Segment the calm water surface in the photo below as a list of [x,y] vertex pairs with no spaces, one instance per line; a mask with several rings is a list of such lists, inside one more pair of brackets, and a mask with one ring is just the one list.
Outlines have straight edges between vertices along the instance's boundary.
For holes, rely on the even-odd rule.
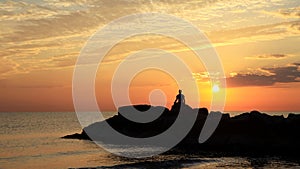
[[[161,155],[146,159],[126,159],[115,156],[105,151],[90,141],[65,139],[59,137],[81,131],[81,127],[76,117],[76,114],[72,112],[56,112],[42,113],[27,113],[0,113],[0,168],[74,168],[87,167],[110,168],[279,168],[300,168],[298,159],[288,160],[277,157],[261,157],[257,158],[245,157],[207,157],[198,155]],[[107,118],[114,113],[106,113]]]

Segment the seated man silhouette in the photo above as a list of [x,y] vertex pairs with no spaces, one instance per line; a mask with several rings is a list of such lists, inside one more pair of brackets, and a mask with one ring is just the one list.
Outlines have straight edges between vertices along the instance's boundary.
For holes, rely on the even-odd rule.
[[185,104],[185,97],[182,93],[182,90],[179,90],[179,94],[176,96],[176,100],[174,101],[174,105],[177,104],[182,105],[180,104]]

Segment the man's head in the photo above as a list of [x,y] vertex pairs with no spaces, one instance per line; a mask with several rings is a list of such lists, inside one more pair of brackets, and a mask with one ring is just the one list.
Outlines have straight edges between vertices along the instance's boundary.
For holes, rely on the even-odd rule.
[[182,92],[183,91],[179,89],[179,93],[181,94]]

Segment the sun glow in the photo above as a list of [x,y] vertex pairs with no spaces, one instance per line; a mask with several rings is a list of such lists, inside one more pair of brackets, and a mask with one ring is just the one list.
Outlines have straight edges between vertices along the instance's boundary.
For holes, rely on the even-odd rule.
[[219,92],[220,90],[219,86],[216,84],[214,86],[213,84],[212,91],[215,92]]

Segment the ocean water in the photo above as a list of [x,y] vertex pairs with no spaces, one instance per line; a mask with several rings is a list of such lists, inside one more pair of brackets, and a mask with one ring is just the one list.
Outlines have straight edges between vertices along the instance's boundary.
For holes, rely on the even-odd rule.
[[[211,155],[207,156],[203,155],[175,154],[160,155],[145,159],[129,159],[116,156],[102,149],[91,141],[83,140],[61,139],[62,136],[81,131],[81,127],[74,112],[46,112],[40,113],[36,112],[18,113],[6,113],[2,112],[0,115],[0,168],[41,168],[45,169],[50,168],[84,168],[88,167],[107,168],[201,168],[291,168],[299,168],[299,159],[288,159],[280,157],[225,157],[221,156],[215,157]],[[106,112],[106,117],[112,116],[114,113]]]

